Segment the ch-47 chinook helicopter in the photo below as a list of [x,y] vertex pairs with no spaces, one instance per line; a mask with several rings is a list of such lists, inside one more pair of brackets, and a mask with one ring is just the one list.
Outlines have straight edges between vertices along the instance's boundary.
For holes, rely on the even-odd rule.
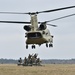
[[46,13],[58,11],[72,8],[75,8],[75,6],[70,6],[68,7],[59,8],[55,9],[49,10],[37,12],[30,12],[26,13],[12,12],[0,12],[0,14],[29,14],[31,18],[30,22],[26,22],[14,21],[0,21],[0,23],[13,23],[24,24],[28,24],[30,25],[26,25],[22,28],[25,28],[23,29],[27,31],[25,34],[26,39],[27,37],[26,42],[26,49],[28,49],[28,45],[32,44],[32,50],[34,48],[35,50],[35,44],[38,44],[40,46],[42,44],[46,43],[46,47],[53,47],[53,35],[51,35],[49,30],[47,29],[47,25],[49,25],[55,27],[57,26],[52,24],[48,24],[46,23],[50,22],[61,19],[72,16],[74,16],[75,14],[71,14],[66,16],[61,17],[51,20],[42,22],[38,22],[37,18],[37,14],[42,13]]

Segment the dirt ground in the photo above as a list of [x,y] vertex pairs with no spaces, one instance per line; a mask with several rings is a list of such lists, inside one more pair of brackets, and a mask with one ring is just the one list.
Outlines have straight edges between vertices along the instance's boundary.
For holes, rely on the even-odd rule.
[[0,64],[0,75],[75,75],[75,64],[51,64],[40,66],[18,66],[14,64]]

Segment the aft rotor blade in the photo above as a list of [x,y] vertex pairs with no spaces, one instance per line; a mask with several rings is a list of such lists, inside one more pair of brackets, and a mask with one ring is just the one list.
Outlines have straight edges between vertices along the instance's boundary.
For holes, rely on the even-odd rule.
[[57,25],[51,24],[47,24],[47,25],[55,27],[57,27]]
[[70,7],[66,7],[55,9],[49,10],[37,12],[35,13],[45,13],[57,11],[62,10],[73,8],[75,8],[75,6],[68,6]]
[[0,21],[0,23],[11,23],[22,24],[30,24],[32,22],[26,22],[14,21]]
[[75,14],[71,14],[69,15],[57,18],[47,21],[44,22],[50,22],[62,19],[67,18],[73,16],[75,16]]

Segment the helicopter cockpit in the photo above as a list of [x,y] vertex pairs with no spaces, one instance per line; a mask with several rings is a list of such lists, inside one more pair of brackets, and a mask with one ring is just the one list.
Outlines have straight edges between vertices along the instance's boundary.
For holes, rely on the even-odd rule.
[[33,33],[27,33],[27,37],[30,39],[37,38],[41,38],[42,36],[40,32],[37,32]]

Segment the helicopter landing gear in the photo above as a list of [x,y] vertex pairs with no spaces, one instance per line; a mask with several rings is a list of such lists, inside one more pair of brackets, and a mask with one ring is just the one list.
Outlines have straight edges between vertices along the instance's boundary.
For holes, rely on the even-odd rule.
[[49,47],[53,47],[53,44],[49,44]]
[[32,50],[34,48],[35,50],[35,45],[32,45]]
[[49,44],[49,46],[46,42],[46,47],[53,47],[53,44]]
[[26,49],[28,49],[28,45],[26,45]]
[[48,44],[46,42],[46,47],[48,47]]

